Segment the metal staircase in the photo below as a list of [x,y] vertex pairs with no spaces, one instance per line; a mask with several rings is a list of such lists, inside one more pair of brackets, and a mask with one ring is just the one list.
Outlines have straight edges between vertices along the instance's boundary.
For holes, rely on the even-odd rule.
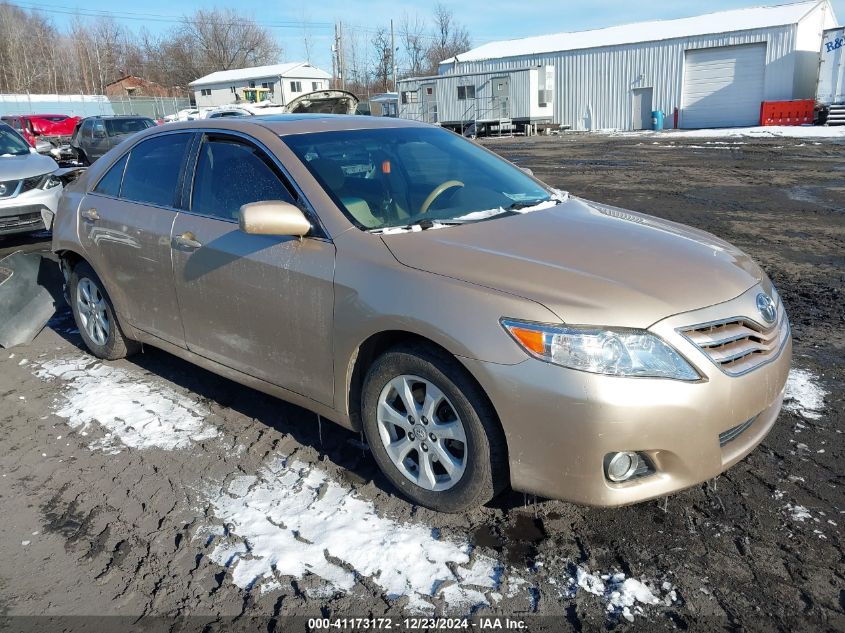
[[476,98],[464,111],[461,118],[461,135],[475,138],[480,130],[485,128],[489,131],[490,127],[495,125],[499,136],[502,136],[503,130],[507,129],[507,134],[512,134],[513,130],[512,121],[509,117],[509,101],[505,99],[492,97],[483,100]]

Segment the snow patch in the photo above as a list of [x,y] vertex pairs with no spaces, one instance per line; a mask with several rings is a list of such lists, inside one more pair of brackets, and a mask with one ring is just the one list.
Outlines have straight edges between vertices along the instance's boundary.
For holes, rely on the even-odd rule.
[[824,407],[824,399],[828,392],[818,383],[818,377],[809,370],[794,368],[789,372],[784,399],[784,408],[801,416],[808,419],[820,419]]
[[644,611],[642,605],[654,605],[663,604],[668,606],[677,600],[677,594],[672,584],[666,581],[662,582],[663,597],[657,597],[661,593],[644,582],[627,576],[623,573],[603,574],[592,573],[587,569],[578,566],[575,577],[570,579],[570,585],[575,587],[574,594],[580,589],[599,597],[606,603],[606,609],[608,613],[622,617],[632,622],[635,615],[642,615]]
[[706,129],[692,130],[666,130],[662,131],[640,130],[632,131],[610,130],[599,130],[596,132],[618,136],[643,136],[662,139],[667,138],[692,139],[707,138],[811,138],[841,140],[845,140],[845,127],[808,126],[763,126],[739,128]]
[[493,599],[489,592],[499,587],[501,570],[495,559],[473,554],[470,546],[441,539],[438,532],[422,525],[403,523],[378,515],[372,503],[360,498],[349,488],[340,485],[319,469],[309,464],[277,457],[254,476],[236,477],[223,487],[206,490],[213,515],[226,526],[226,537],[219,539],[210,556],[216,562],[230,569],[233,583],[247,590],[259,584],[262,591],[289,575],[298,579],[310,574],[321,579],[320,591],[330,594],[351,591],[361,577],[368,577],[391,600],[407,597],[409,611],[434,613],[435,603],[442,600],[449,612],[469,612],[478,605],[489,605]]
[[62,392],[54,412],[86,436],[93,425],[98,425],[106,435],[93,443],[90,447],[112,453],[119,453],[122,446],[139,449],[159,448],[167,450],[180,449],[217,436],[217,430],[205,424],[204,419],[209,413],[200,403],[165,386],[142,380],[137,372],[102,363],[87,356],[49,360],[41,363],[35,373],[42,381],[62,380]]
[[812,516],[808,509],[802,505],[787,503],[785,507],[789,513],[792,520],[798,522],[803,522],[808,519],[812,519]]

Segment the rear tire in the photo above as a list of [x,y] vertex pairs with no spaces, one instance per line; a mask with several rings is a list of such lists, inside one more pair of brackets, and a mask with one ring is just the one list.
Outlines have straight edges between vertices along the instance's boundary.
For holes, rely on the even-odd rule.
[[[421,345],[408,345],[392,349],[377,359],[370,368],[365,379],[362,396],[362,416],[364,431],[375,460],[389,481],[414,503],[442,512],[457,513],[480,506],[488,502],[508,485],[506,445],[496,414],[482,390],[456,360],[444,352]],[[415,403],[405,405],[412,398]]]
[[115,315],[115,310],[102,282],[88,263],[80,262],[72,271],[69,282],[70,303],[76,324],[82,338],[91,353],[101,359],[114,360],[130,356],[140,350],[140,343],[127,338],[124,334]]

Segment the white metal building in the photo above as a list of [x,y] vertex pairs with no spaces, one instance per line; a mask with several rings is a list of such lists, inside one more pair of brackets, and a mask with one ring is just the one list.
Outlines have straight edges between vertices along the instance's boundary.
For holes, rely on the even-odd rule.
[[696,17],[639,23],[596,30],[548,35],[486,44],[441,63],[437,77],[400,81],[400,116],[423,119],[432,107],[411,106],[435,96],[438,123],[449,123],[444,113],[460,107],[460,85],[479,85],[472,77],[489,78],[508,92],[510,114],[526,108],[539,89],[513,90],[519,75],[529,68],[550,68],[551,108],[553,122],[576,129],[640,129],[650,127],[652,110],[665,112],[667,126],[672,127],[677,109],[679,127],[693,128],[755,125],[759,121],[761,101],[814,98],[822,31],[836,25],[835,15],[828,0],[725,11]]
[[285,105],[291,100],[308,93],[329,88],[330,74],[304,61],[215,72],[193,81],[189,85],[194,92],[197,107],[228,105],[236,102],[243,88],[264,88],[269,90],[271,100],[280,105]]

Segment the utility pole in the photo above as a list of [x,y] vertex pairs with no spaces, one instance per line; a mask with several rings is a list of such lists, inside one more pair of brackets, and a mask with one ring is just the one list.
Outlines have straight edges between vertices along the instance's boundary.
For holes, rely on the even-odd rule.
[[394,24],[392,18],[390,21],[391,51],[392,75],[393,92],[397,91],[396,90],[397,82],[397,74],[396,51],[394,32]]
[[343,37],[342,22],[338,22],[336,25],[336,40],[337,60],[338,74],[340,81],[341,87],[344,91],[346,88],[346,80],[344,64]]
[[338,88],[337,51],[337,22],[335,28],[334,42],[331,47],[332,59],[332,88]]

